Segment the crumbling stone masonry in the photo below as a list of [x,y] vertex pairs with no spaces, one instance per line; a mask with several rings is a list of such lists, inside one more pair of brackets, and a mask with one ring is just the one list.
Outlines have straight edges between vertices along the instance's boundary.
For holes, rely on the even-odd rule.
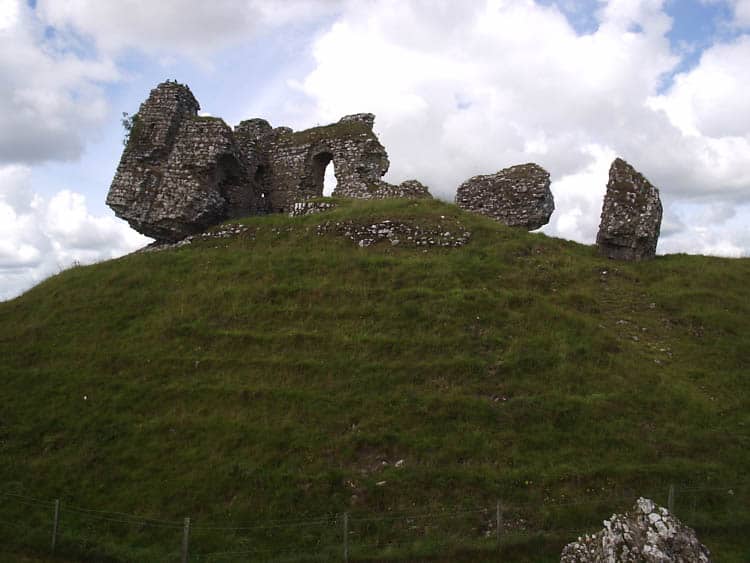
[[187,86],[168,81],[157,86],[139,109],[107,198],[107,204],[136,230],[159,241],[177,241],[227,219],[253,214],[291,211],[297,202],[322,195],[326,165],[333,161],[337,183],[333,196],[361,198],[410,197],[431,197],[426,187],[413,180],[395,186],[380,180],[389,168],[388,155],[373,131],[374,115],[367,113],[350,115],[333,124],[296,132],[287,127],[274,128],[264,119],[253,119],[241,122],[233,131],[219,118],[198,116],[199,104]]
[[614,259],[634,261],[652,258],[655,254],[660,231],[662,216],[662,206],[658,189],[624,160],[616,158],[610,168],[606,194],[604,199],[599,230],[597,236],[597,245],[602,254]]
[[458,188],[455,201],[458,206],[467,210],[488,216],[508,226],[521,227],[531,230],[537,229],[548,223],[554,208],[554,199],[550,189],[550,174],[545,170],[533,162],[504,169],[494,174],[475,176],[466,181]]

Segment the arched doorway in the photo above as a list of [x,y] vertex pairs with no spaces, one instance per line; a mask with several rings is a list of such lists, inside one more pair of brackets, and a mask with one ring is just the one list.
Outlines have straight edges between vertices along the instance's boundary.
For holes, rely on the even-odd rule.
[[313,190],[315,196],[330,196],[336,186],[335,170],[333,162],[333,156],[331,152],[325,151],[316,155],[313,159]]

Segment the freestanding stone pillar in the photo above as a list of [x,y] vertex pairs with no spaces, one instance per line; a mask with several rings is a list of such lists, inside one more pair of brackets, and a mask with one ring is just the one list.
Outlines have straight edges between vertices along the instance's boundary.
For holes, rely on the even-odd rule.
[[662,217],[662,207],[658,189],[624,160],[618,158],[612,163],[609,173],[609,180],[601,214],[601,220],[596,242],[602,254],[613,259],[632,261],[644,260],[654,257],[657,245]]

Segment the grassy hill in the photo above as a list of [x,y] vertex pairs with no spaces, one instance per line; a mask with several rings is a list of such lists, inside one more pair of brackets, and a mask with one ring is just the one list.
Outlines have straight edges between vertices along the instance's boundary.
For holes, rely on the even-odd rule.
[[[191,518],[190,561],[342,561],[343,513],[348,513],[349,559],[389,561],[551,561],[582,531],[596,531],[612,512],[627,510],[641,494],[664,504],[673,483],[675,514],[694,528],[719,561],[747,561],[750,556],[750,319],[750,261],[679,255],[661,257],[646,263],[616,263],[597,256],[594,248],[508,228],[437,201],[340,202],[335,211],[299,218],[272,216],[245,219],[243,233],[64,271],[0,308],[0,543],[8,553],[45,556],[49,551],[53,498],[62,500],[57,552],[61,560],[178,561],[184,516]],[[384,220],[441,231],[469,230],[469,243],[455,248],[384,242],[363,248],[339,233]],[[501,542],[496,546],[496,502],[502,501]]]

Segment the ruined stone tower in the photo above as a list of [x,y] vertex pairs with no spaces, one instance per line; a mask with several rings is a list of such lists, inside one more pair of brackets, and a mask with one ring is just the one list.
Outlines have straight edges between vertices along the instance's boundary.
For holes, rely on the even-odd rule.
[[136,230],[160,241],[176,241],[229,218],[253,214],[289,211],[296,202],[322,195],[326,165],[333,161],[337,183],[333,196],[361,198],[406,197],[430,197],[426,187],[413,180],[395,186],[380,180],[389,168],[388,155],[373,131],[374,115],[367,113],[345,116],[337,123],[296,132],[287,127],[274,128],[264,119],[252,119],[241,122],[233,132],[221,118],[198,116],[199,104],[187,86],[168,81],[156,86],[135,116],[129,138],[107,197],[107,204]]
[[231,130],[221,119],[197,116],[199,105],[187,86],[165,81],[152,91],[149,97],[140,107],[107,198],[107,204],[136,230],[158,240],[177,240],[233,216],[245,215],[259,207],[257,190],[247,174],[247,167]]

